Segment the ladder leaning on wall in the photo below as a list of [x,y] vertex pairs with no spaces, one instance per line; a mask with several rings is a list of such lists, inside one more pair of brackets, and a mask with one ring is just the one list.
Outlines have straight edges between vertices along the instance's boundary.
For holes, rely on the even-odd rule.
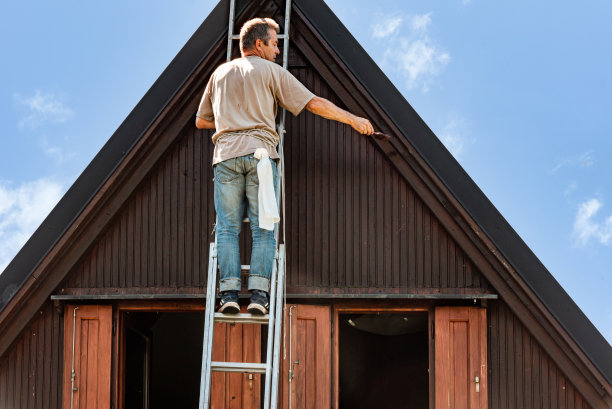
[[[270,309],[268,314],[260,316],[242,313],[236,314],[215,313],[215,304],[217,289],[217,240],[216,233],[214,242],[210,244],[209,253],[204,333],[199,409],[208,409],[210,405],[211,387],[211,372],[223,372],[256,373],[265,374],[265,383],[263,409],[275,409],[277,405],[279,368],[280,364],[280,340],[283,311],[285,264],[285,242],[283,236],[283,243],[279,244],[279,237],[280,227],[278,222],[274,230],[274,236],[277,244],[273,269],[270,281]],[[214,330],[214,323],[257,324],[268,324],[266,363],[229,362],[218,362],[212,361],[212,354]],[[277,179],[275,183],[280,187],[277,201],[281,216],[284,224],[284,159],[283,144],[284,140],[286,112],[283,108],[278,126],[280,160],[277,165]],[[284,34],[278,35],[278,39],[283,41],[283,68],[287,68],[289,41],[289,29],[291,9],[291,0],[286,0]],[[233,35],[234,26],[235,0],[230,1],[227,55],[227,62],[231,57],[233,40],[239,39],[239,35]],[[250,270],[248,265],[242,265],[242,271]]]

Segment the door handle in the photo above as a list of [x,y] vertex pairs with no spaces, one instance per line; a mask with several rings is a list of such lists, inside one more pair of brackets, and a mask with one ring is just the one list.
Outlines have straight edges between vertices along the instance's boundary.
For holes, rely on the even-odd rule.
[[295,365],[299,365],[300,363],[300,361],[298,359],[291,364],[291,368],[289,372],[290,379],[291,381],[294,377],[295,372],[294,371]]
[[476,393],[479,393],[480,391],[480,379],[477,375],[474,380],[476,388]]

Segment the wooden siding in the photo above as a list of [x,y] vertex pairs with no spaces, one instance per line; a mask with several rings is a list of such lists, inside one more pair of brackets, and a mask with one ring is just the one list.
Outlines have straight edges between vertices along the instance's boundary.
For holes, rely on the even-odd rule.
[[[592,409],[562,372],[504,303],[500,301],[488,301],[488,327],[489,409]],[[42,408],[59,409],[61,405],[61,373],[63,324],[60,313],[48,302],[20,335],[8,351],[0,359],[0,409]]]
[[[481,293],[490,291],[489,285],[445,230],[436,217],[419,198],[385,156],[369,139],[354,132],[350,127],[320,118],[306,111],[297,117],[288,114],[286,152],[288,293],[393,293]],[[202,292],[214,216],[210,131],[197,131],[190,121],[150,175],[146,178],[82,260],[71,272],[59,292],[64,294],[87,293],[187,293]],[[343,105],[321,77],[294,48],[291,55],[293,73],[312,91]],[[243,263],[248,263],[249,231],[247,227],[242,240]]]
[[0,359],[0,409],[61,409],[61,366],[63,342],[62,323],[61,314],[56,311],[50,301],[45,305],[21,334],[10,349]]
[[489,328],[488,337],[489,341],[488,350],[490,375],[489,394],[489,408],[494,409],[511,409],[515,408],[530,409],[587,409],[591,408],[544,350],[535,340],[502,300],[489,302],[488,313]]
[[[307,292],[319,288],[342,288],[349,292],[356,288],[360,292],[461,292],[465,289],[486,289],[488,285],[430,211],[393,167],[387,158],[372,143],[369,137],[360,135],[347,126],[308,114],[288,118],[287,155],[287,231],[289,286],[297,292]],[[292,70],[297,78],[316,94],[328,98],[342,107],[342,102],[331,92],[325,81],[310,68],[305,67]]]
[[189,125],[182,133],[180,138],[139,187],[85,257],[76,267],[68,278],[67,288],[99,289],[116,288],[129,292],[137,292],[190,287],[202,287],[204,283],[202,271],[206,271],[208,258],[209,230],[214,221],[214,206],[212,200],[212,174],[209,163],[212,153],[207,132],[201,132]]

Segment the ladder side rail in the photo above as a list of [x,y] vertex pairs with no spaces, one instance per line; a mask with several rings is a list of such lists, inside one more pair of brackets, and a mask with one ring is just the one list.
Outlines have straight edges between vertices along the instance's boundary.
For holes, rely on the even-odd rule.
[[[279,155],[280,157],[277,174],[277,181],[279,188],[279,196],[277,199],[278,207],[280,210],[281,201],[281,197],[283,198],[282,205],[283,207],[281,215],[283,219],[283,227],[285,227],[284,218],[285,214],[284,209],[285,204],[284,197],[285,192],[284,191],[284,137],[286,132],[285,128],[286,114],[286,110],[283,108],[281,112],[281,117],[278,131],[280,139],[279,148]],[[292,3],[291,0],[286,0],[285,13],[284,34],[282,35],[283,41],[283,62],[282,67],[287,70],[288,67],[288,56],[290,33],[290,20]],[[280,226],[275,229],[275,236],[278,244],[278,238],[279,234],[278,230]],[[284,244],[285,233],[285,229],[283,228],[283,242]]]
[[[214,234],[214,243],[210,243],[209,256],[209,264],[207,282],[206,304],[205,311],[205,323],[203,345],[202,368],[200,387],[199,409],[208,409],[210,401],[212,348],[214,333],[214,306],[216,298],[217,254],[217,241],[216,226],[218,226],[218,216],[216,216]],[[226,61],[230,61],[232,52],[232,44],[234,37],[233,32],[234,28],[235,6],[235,0],[230,0]]]
[[209,406],[211,391],[211,366],[214,332],[214,307],[216,296],[216,281],[217,259],[215,256],[215,261],[212,263],[214,268],[212,275],[208,277],[212,283],[211,286],[210,292],[207,293],[207,312],[207,319],[208,323],[205,335],[207,341],[205,350],[206,358],[206,371],[204,375],[204,385],[205,389],[204,400],[204,408],[208,408]]
[[235,0],[230,0],[229,20],[228,33],[228,42],[226,60],[229,62],[231,58],[233,44],[232,43],[234,37],[233,33],[234,29],[235,5]]
[[[280,138],[279,145],[279,161],[277,165],[277,173],[275,182],[275,185],[279,187],[279,193],[276,199],[278,209],[284,226],[284,218],[285,214],[284,207],[284,201],[281,201],[281,198],[284,198],[284,179],[283,175],[284,169],[284,132],[285,134],[284,123],[285,110],[283,107],[281,115],[281,121],[278,126],[278,131]],[[274,230],[274,238],[276,242],[277,249],[278,249],[280,230],[280,223],[276,223]]]
[[205,322],[203,338],[202,370],[201,377],[200,390],[199,409],[207,409],[210,397],[210,364],[212,356],[212,351],[214,323],[214,308],[216,285],[217,257],[216,250],[216,242],[210,244],[209,251],[209,261],[207,283],[205,318]]
[[[281,330],[283,318],[283,307],[282,303],[278,303],[275,312],[275,321],[276,319],[274,335],[274,350],[272,359],[273,365],[271,398],[270,403],[270,409],[276,409],[278,401],[278,396],[280,364],[280,346]],[[283,298],[284,294],[285,264],[285,245],[281,244],[279,248],[279,264],[277,285],[279,293],[278,298],[279,300]]]
[[[271,305],[270,314],[270,320],[275,319],[274,332],[272,336],[272,328],[269,326],[267,361],[272,362],[273,368],[273,374],[266,374],[266,381],[264,405],[264,409],[276,408],[278,396],[278,380],[280,360],[280,328],[282,324],[282,316],[283,306],[281,302],[284,296],[285,276],[285,210],[284,145],[286,114],[286,110],[282,108],[280,122],[278,131],[280,140],[279,148],[280,154],[276,182],[279,187],[279,196],[277,199],[278,209],[282,207],[281,216],[283,220],[283,244],[279,245],[280,223],[275,226],[275,237],[277,245],[276,275],[278,275],[275,290],[275,298],[280,302]],[[283,39],[283,68],[287,70],[288,64],[288,55],[290,31],[291,0],[286,0],[284,32]]]
[[287,69],[288,64],[287,60],[288,56],[289,40],[290,31],[289,29],[290,25],[291,5],[291,0],[286,0],[285,16],[284,35],[282,36],[284,41],[283,48],[283,68]]
[[278,265],[278,251],[276,251],[270,285],[270,304],[267,341],[266,356],[266,375],[264,393],[264,409],[268,409],[270,397],[269,398],[272,370],[272,366],[273,340],[275,324],[275,318],[273,312],[276,305]]

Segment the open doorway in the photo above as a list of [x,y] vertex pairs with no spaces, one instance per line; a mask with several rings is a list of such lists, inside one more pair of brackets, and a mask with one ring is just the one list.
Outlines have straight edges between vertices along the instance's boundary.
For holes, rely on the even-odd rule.
[[200,379],[204,316],[204,312],[125,312],[125,409],[158,409],[171,407],[198,408]]
[[376,407],[381,408],[408,407],[418,409],[427,409],[429,405],[429,386],[428,316],[427,312],[339,314],[338,352],[339,356],[339,407],[355,409]]

